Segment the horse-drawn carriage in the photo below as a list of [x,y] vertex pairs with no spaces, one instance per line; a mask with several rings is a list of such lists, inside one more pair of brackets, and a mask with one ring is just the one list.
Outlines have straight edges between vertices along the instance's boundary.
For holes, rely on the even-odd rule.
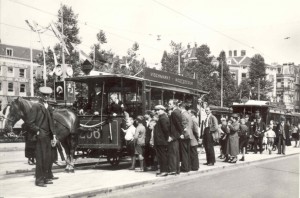
[[[167,105],[170,99],[178,99],[190,103],[192,107],[196,109],[196,102],[198,97],[208,92],[197,89],[197,80],[188,78],[157,70],[145,68],[144,73],[144,78],[117,74],[104,74],[75,77],[65,79],[67,83],[73,82],[76,86],[76,91],[79,93],[75,105],[78,116],[68,109],[60,109],[58,108],[53,111],[54,129],[57,132],[56,137],[65,149],[67,157],[67,163],[66,170],[74,172],[74,155],[76,150],[77,157],[83,156],[88,157],[98,158],[102,156],[106,156],[108,161],[113,165],[117,165],[122,157],[127,155],[124,137],[124,132],[120,129],[125,127],[125,119],[130,116],[134,118],[138,115],[144,115],[145,111],[154,109],[155,105]],[[10,112],[6,118],[6,131],[12,131],[12,128],[17,121],[23,119],[26,125],[26,120],[29,116],[33,103],[20,97],[11,102],[9,110]],[[65,104],[72,102],[64,100]]]
[[[83,111],[83,115],[78,115],[80,123],[80,132],[76,151],[88,157],[93,157],[106,156],[108,161],[113,165],[117,165],[121,157],[127,154],[124,136],[125,135],[121,128],[125,127],[125,118],[129,116],[134,118],[138,115],[144,115],[145,111],[154,109],[154,106],[159,104],[166,105],[170,99],[177,99],[185,101],[189,103],[196,109],[196,102],[198,97],[206,92],[197,89],[197,83],[196,79],[192,79],[152,69],[146,68],[144,72],[144,78],[115,74],[102,74],[91,76],[86,76],[70,78],[65,79],[68,82],[75,82],[80,91],[78,97],[77,106],[78,112]],[[111,106],[113,102],[111,100],[113,96],[117,96],[118,103],[124,106],[123,111],[116,114],[113,111]],[[93,101],[96,94],[96,89],[98,93],[98,101]]]

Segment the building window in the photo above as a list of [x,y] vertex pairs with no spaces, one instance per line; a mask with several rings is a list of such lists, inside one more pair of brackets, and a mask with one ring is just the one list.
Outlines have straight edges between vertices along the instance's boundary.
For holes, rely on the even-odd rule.
[[281,79],[277,79],[277,87],[280,88],[281,86]]
[[2,90],[2,83],[0,81],[0,93]]
[[237,55],[237,50],[234,50],[234,57],[238,56]]
[[277,70],[279,75],[280,73],[281,75],[281,68],[279,68]]
[[19,69],[19,77],[23,78],[25,75],[25,69]]
[[25,93],[25,86],[26,88],[25,84],[21,84],[20,87],[20,93]]
[[9,48],[6,48],[6,56],[13,56],[13,49]]
[[14,91],[14,87],[12,82],[11,82],[9,83],[8,84],[8,92],[13,92]]
[[246,78],[247,76],[247,74],[246,73],[242,73],[242,78]]
[[7,73],[9,77],[13,77],[13,67],[8,67],[7,70],[8,73]]

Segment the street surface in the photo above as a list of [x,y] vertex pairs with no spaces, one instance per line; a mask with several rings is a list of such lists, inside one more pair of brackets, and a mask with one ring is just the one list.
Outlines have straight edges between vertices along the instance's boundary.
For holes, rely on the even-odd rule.
[[166,198],[164,197],[173,198],[197,197],[214,198],[220,197],[224,198],[228,197],[233,198],[235,197],[240,198],[257,198],[261,197],[266,198],[281,198],[285,197],[292,198],[299,198],[299,155],[288,156],[288,157],[261,162],[253,165],[241,167],[239,168],[220,171],[209,174],[198,175],[195,177],[189,177],[170,182],[152,186],[148,186],[120,192],[106,196],[107,198],[128,197],[151,198]]

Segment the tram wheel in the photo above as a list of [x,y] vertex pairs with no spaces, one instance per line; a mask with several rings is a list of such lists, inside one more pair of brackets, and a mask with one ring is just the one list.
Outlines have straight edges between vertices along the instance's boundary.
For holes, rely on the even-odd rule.
[[112,155],[108,155],[107,157],[107,161],[113,166],[117,166],[118,165],[120,161],[120,157],[118,153],[116,153]]

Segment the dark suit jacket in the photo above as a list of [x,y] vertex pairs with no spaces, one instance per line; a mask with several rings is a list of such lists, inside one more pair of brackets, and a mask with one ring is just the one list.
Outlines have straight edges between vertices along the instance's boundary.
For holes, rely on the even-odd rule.
[[290,127],[285,123],[283,127],[282,128],[281,124],[278,124],[276,128],[276,136],[278,137],[280,133],[281,132],[283,136],[283,139],[289,139],[290,135]]
[[208,123],[209,129],[210,127],[210,132],[216,132],[218,129],[218,121],[216,117],[213,115],[211,113],[207,121]]
[[154,133],[154,145],[168,145],[168,141],[170,126],[170,124],[168,116],[165,114],[159,116],[159,119],[156,125],[155,124]]
[[39,137],[48,137],[52,138],[52,137],[54,130],[53,122],[49,111],[47,110],[43,104],[39,103],[34,103],[29,114],[27,122],[28,124],[29,129],[35,134],[37,134],[38,130],[40,132],[38,136]]
[[183,129],[182,116],[181,111],[179,109],[175,109],[171,114],[170,119],[170,132],[169,136],[173,139],[179,139],[180,135],[183,134],[184,128]]
[[256,122],[253,127],[253,133],[254,135],[257,134],[256,129],[257,131],[257,127],[259,127],[259,131],[260,131],[259,137],[263,137],[264,136],[264,132],[266,132],[266,124],[262,121],[261,121],[258,123]]

